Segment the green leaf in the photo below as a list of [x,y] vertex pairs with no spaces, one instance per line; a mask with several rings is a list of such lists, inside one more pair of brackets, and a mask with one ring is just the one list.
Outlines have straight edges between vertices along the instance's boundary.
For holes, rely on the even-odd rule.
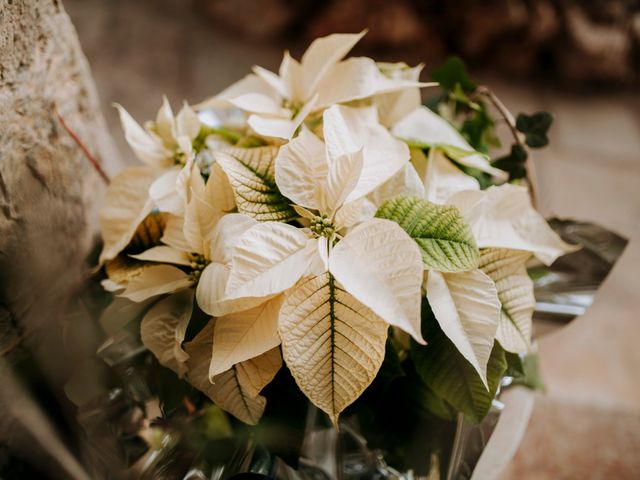
[[436,68],[431,71],[431,78],[438,83],[445,89],[452,92],[458,84],[464,92],[472,92],[477,88],[475,83],[471,81],[466,71],[466,68],[463,61],[458,56],[452,56],[444,64]]
[[421,345],[412,340],[410,352],[416,369],[421,378],[433,392],[464,414],[469,421],[479,423],[486,415],[496,394],[497,388],[507,368],[504,351],[496,341],[487,365],[487,376],[489,391],[485,388],[479,375],[471,365],[461,354],[440,328],[427,301],[423,300],[422,331],[424,338],[428,341],[427,345]]
[[516,123],[517,130],[525,134],[525,141],[528,146],[532,148],[540,148],[546,146],[548,143],[547,133],[553,121],[553,116],[547,112],[538,112],[530,116],[522,113],[517,116]]
[[469,270],[477,267],[479,259],[479,251],[470,229],[456,207],[437,205],[426,200],[415,197],[399,197],[386,201],[377,211],[376,216],[394,221],[400,225],[418,244],[426,268],[444,272],[456,272]]
[[528,157],[526,149],[521,144],[513,144],[509,154],[499,158],[492,163],[493,166],[509,173],[509,180],[513,180],[526,177],[527,171],[526,173],[525,163]]
[[268,146],[253,148],[237,148],[233,147],[217,153],[216,159],[228,177],[234,193],[239,212],[252,217],[259,221],[274,221],[287,222],[296,219],[298,215],[291,206],[292,202],[282,195],[278,189],[275,180],[275,158],[278,151],[277,147]]

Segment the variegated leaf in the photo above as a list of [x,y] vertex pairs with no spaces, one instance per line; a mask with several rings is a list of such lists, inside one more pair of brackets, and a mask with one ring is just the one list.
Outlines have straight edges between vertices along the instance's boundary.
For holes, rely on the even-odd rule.
[[226,174],[233,189],[237,206],[239,212],[250,216],[260,221],[279,221],[286,222],[296,219],[297,215],[290,205],[290,201],[280,193],[275,181],[275,159],[279,148],[271,146],[260,147],[244,149],[235,147],[227,149],[223,152],[216,152],[216,160]]
[[302,391],[313,403],[329,415],[333,423],[337,425],[339,414],[362,394],[375,377],[383,361],[388,327],[386,323],[347,292],[329,273],[304,280],[294,288],[287,298],[281,310],[279,329],[284,360]]
[[212,319],[196,336],[193,340],[185,345],[185,350],[189,356],[187,363],[188,370],[187,378],[190,383],[210,398],[216,405],[247,424],[256,425],[263,413],[266,406],[266,398],[260,395],[255,396],[250,393],[256,389],[250,384],[245,388],[241,383],[236,366],[214,377],[213,384],[209,379],[209,365],[212,351],[214,322]]
[[479,251],[472,234],[459,211],[454,207],[437,205],[416,197],[397,197],[384,203],[376,213],[376,217],[385,218],[397,222],[416,242],[420,248],[425,268],[443,272],[454,272],[470,270],[477,267],[479,256]]
[[532,318],[535,307],[535,299],[533,291],[533,283],[528,275],[525,263],[532,254],[522,251],[503,249],[482,249],[481,254],[479,268],[493,280],[496,286],[499,299],[502,305],[501,310],[501,317],[496,334],[496,338],[505,350],[515,353],[525,353],[531,350]]

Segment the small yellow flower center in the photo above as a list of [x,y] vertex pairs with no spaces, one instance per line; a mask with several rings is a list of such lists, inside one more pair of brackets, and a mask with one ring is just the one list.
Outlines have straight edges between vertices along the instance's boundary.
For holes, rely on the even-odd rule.
[[190,265],[189,266],[191,270],[190,272],[190,276],[193,281],[198,281],[203,271],[210,262],[203,256],[195,253],[191,253],[187,256],[189,256]]
[[282,107],[288,109],[292,112],[291,117],[292,119],[296,117],[302,107],[302,103],[294,101],[287,99],[283,99],[282,103]]
[[328,238],[332,238],[335,233],[335,227],[332,221],[328,217],[324,215],[316,216],[311,220],[310,227],[311,231],[316,235],[320,237],[321,236]]

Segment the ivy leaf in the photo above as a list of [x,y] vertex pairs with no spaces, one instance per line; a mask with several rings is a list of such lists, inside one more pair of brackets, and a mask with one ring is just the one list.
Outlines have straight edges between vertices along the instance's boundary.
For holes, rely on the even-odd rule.
[[466,71],[466,68],[463,61],[458,56],[452,56],[442,65],[436,68],[431,71],[431,78],[438,83],[445,89],[452,92],[458,84],[464,92],[473,92],[477,87],[475,83],[471,81]]
[[354,402],[373,381],[384,359],[388,325],[342,288],[331,274],[327,273],[305,280],[292,290],[281,309],[279,331],[282,342],[283,357],[297,384],[310,401],[328,414],[334,424],[338,425],[338,415],[349,405]]
[[479,252],[470,229],[465,222],[457,207],[437,205],[425,200],[414,197],[398,197],[384,202],[375,215],[380,218],[385,218],[396,222],[409,234],[419,246],[425,268],[445,272],[456,272],[469,270],[477,267],[479,258]]
[[513,144],[511,147],[510,153],[492,162],[492,166],[508,172],[509,174],[509,181],[526,177],[527,171],[526,173],[525,163],[528,157],[526,149],[521,144]]
[[484,385],[479,375],[471,365],[461,354],[440,328],[428,303],[425,299],[423,305],[423,335],[428,343],[425,347],[413,341],[409,350],[417,372],[430,389],[465,415],[468,420],[478,424],[488,413],[500,382],[507,368],[504,350],[495,341],[487,366],[488,391]]
[[282,195],[275,182],[275,159],[278,152],[278,147],[267,146],[254,148],[229,148],[222,152],[216,152],[216,159],[228,177],[234,193],[239,212],[254,218],[259,221],[273,221],[288,222],[299,217],[291,206],[292,202]]
[[533,290],[533,284],[527,273],[526,262],[530,257],[530,253],[518,250],[488,248],[481,250],[481,256],[479,268],[494,281],[501,305],[501,316],[496,334],[496,338],[505,350],[514,353],[525,353],[531,351],[532,317],[535,306],[535,300]]
[[553,116],[547,112],[538,112],[530,116],[522,113],[517,116],[516,123],[517,130],[525,134],[525,141],[528,146],[532,148],[540,148],[546,146],[548,143],[547,133],[553,121]]

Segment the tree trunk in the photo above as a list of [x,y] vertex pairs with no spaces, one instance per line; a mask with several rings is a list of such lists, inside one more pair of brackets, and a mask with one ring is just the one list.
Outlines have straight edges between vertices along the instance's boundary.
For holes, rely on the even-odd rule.
[[[0,0],[0,381],[3,381],[3,365],[20,363],[27,351],[35,353],[90,272],[86,259],[91,250],[97,228],[97,212],[105,185],[97,172],[59,119],[59,114],[108,172],[117,170],[117,155],[107,131],[87,62],[81,51],[75,31],[60,2],[55,0]],[[3,387],[0,387],[0,442],[23,453],[38,446],[25,444],[28,434],[21,432],[20,419],[10,419],[3,405]]]

